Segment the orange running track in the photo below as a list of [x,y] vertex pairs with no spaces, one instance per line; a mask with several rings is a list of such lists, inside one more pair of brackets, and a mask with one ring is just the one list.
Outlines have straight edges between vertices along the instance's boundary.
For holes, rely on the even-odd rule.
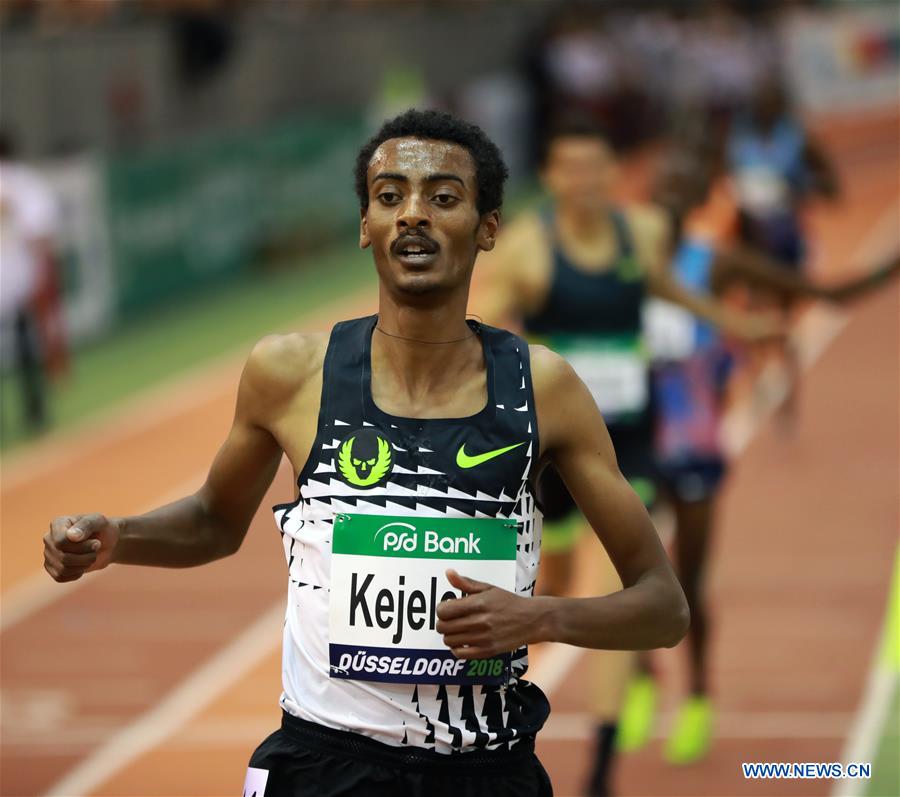
[[[283,553],[267,507],[292,494],[291,476],[284,467],[237,557],[189,572],[115,567],[71,585],[55,585],[40,569],[42,535],[50,518],[71,511],[137,512],[197,488],[230,420],[240,362],[228,359],[154,392],[79,430],[54,437],[4,463],[2,491],[2,759],[0,794],[7,797],[53,793],[70,795],[238,795],[250,751],[278,722],[280,616],[284,587]],[[751,441],[737,461],[725,495],[710,590],[716,629],[713,674],[720,734],[707,761],[677,770],[662,764],[659,743],[622,761],[618,790],[624,795],[828,794],[828,781],[743,781],[740,761],[838,761],[856,709],[878,633],[896,541],[898,455],[897,386],[897,291],[896,284],[836,315],[807,313],[802,342],[810,352],[835,337],[804,374],[798,430],[781,440],[765,418],[750,424]],[[840,206],[817,208],[811,220],[817,246],[816,273],[833,279],[898,248],[896,116],[825,122],[818,127],[839,166],[846,190]],[[554,712],[538,748],[560,795],[577,795],[587,769],[591,727],[586,711],[584,655],[573,649],[545,647],[535,653],[532,676],[549,690]],[[682,682],[680,650],[657,657],[667,692],[660,733]],[[302,329],[327,328],[336,317],[367,313],[374,305],[363,298],[303,320]],[[596,546],[586,539],[578,587],[589,591]]]

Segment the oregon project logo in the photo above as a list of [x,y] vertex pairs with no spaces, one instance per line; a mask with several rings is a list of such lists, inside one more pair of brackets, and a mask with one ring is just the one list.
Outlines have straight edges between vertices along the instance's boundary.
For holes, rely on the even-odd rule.
[[375,487],[385,482],[391,472],[393,464],[393,454],[390,442],[386,438],[371,428],[364,428],[353,432],[344,439],[337,451],[337,472],[345,482],[354,487],[363,488]]

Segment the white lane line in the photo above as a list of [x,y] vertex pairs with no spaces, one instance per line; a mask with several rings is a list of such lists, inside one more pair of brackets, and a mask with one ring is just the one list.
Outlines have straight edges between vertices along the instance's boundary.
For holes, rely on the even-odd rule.
[[[895,560],[894,580],[879,642],[875,650],[860,704],[842,752],[841,760],[843,764],[853,763],[874,762],[882,732],[887,726],[895,693],[900,687],[900,674],[892,657],[886,650],[886,642],[897,629],[890,629],[889,624],[898,622],[897,608],[890,603],[899,599],[894,591],[898,588],[897,581],[900,577],[900,549]],[[859,797],[866,791],[867,781],[862,779],[848,779],[835,782],[832,793],[833,797]]]
[[[42,568],[6,591],[0,605],[0,632],[5,631],[34,613],[55,601],[70,597],[76,591],[94,579],[103,578],[104,572],[89,574],[74,582],[60,583],[54,582],[48,573]],[[140,514],[193,493],[200,487],[206,475],[205,471],[184,482],[176,488],[167,492],[135,514]],[[40,541],[35,539],[35,558],[39,557],[41,553]]]
[[280,600],[236,638],[183,681],[162,700],[102,746],[96,749],[45,793],[50,797],[69,797],[88,794],[150,749],[162,743],[238,679],[250,671],[262,657],[276,649],[280,639],[279,631],[284,617],[284,603]]
[[574,667],[583,652],[583,649],[559,643],[548,643],[533,665],[529,667],[526,678],[538,685],[548,695],[556,691]]
[[[898,674],[883,667],[875,667],[869,674],[859,711],[846,738],[847,740],[841,756],[842,763],[873,763],[882,731],[886,727],[894,694],[900,680]],[[843,779],[835,782],[832,794],[836,797],[861,797],[867,789],[869,781],[864,779]]]

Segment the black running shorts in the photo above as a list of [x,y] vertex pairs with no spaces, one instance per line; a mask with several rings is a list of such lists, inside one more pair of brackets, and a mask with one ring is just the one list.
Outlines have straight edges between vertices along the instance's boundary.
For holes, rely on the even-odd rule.
[[251,757],[243,797],[342,797],[350,795],[366,797],[552,797],[552,788],[548,775],[534,753],[533,741],[523,740],[509,751],[475,751],[463,753],[443,754],[421,748],[394,747],[354,733],[334,730],[284,714],[281,728],[264,740]]

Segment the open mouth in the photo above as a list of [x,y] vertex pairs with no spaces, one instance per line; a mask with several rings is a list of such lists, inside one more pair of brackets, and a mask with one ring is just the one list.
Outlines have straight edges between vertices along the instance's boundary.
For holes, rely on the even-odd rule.
[[436,258],[439,247],[433,240],[421,235],[405,235],[393,242],[391,246],[391,252],[404,263],[410,265],[421,265],[430,264]]

